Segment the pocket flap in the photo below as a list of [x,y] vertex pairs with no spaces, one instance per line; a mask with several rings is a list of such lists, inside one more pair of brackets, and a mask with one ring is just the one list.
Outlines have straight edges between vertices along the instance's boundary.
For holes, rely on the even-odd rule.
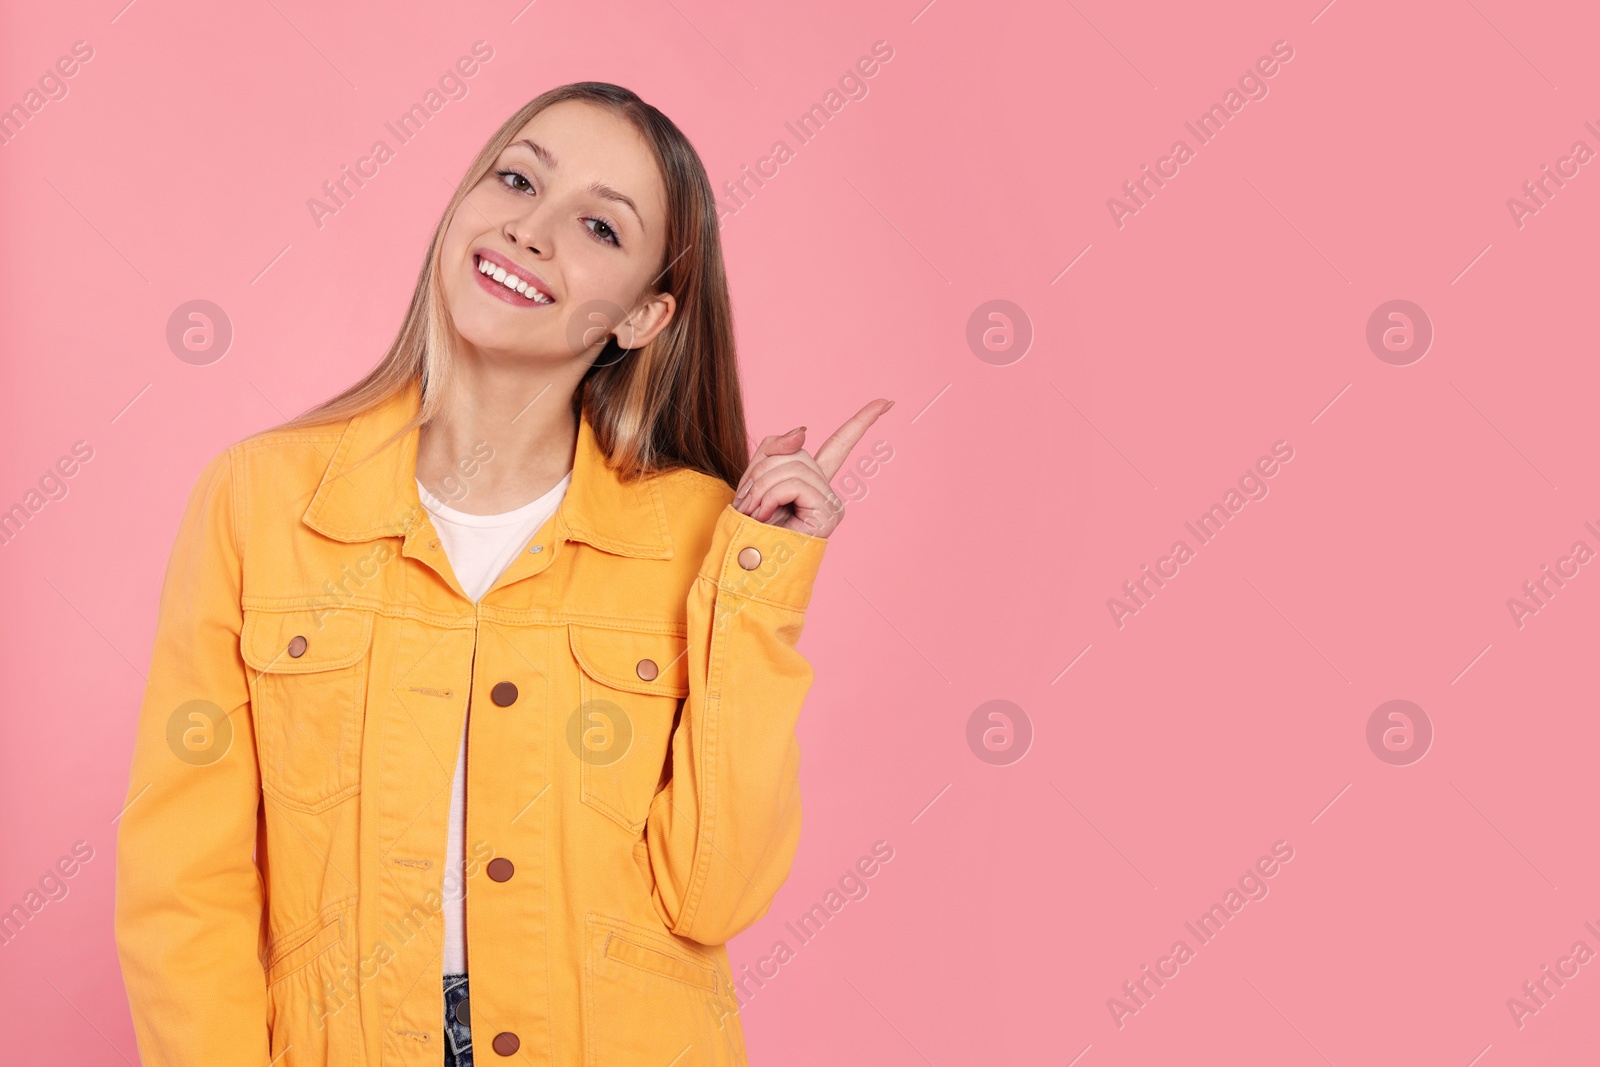
[[266,965],[266,980],[269,985],[308,963],[340,940],[342,928],[342,916],[335,915],[319,928],[313,927],[283,938],[269,947]]
[[280,674],[297,674],[347,667],[359,662],[366,654],[371,642],[374,612],[365,610],[341,609],[299,609],[281,612],[250,610],[245,612],[241,636],[241,650],[245,662],[258,671]]
[[686,697],[689,693],[686,637],[665,633],[655,633],[571,624],[569,628],[572,650],[583,670],[606,686],[640,694]]
[[608,936],[605,952],[607,958],[650,972],[713,991],[717,989],[716,972],[709,967],[637,942],[612,931]]

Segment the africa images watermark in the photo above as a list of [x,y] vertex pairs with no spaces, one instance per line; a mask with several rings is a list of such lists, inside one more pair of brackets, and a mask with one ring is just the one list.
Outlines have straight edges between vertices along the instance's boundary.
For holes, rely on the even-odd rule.
[[20,902],[0,913],[0,947],[8,947],[48,904],[64,900],[70,892],[68,881],[76,876],[95,855],[94,847],[85,840],[78,840],[71,847],[71,854],[62,856],[39,877],[36,888],[30,888]]
[[1156,959],[1154,966],[1143,964],[1139,977],[1123,982],[1123,997],[1107,997],[1106,1006],[1118,1030],[1125,1028],[1127,1018],[1143,1011],[1161,988],[1181,973],[1181,968],[1195,960],[1198,948],[1211,943],[1250,902],[1264,900],[1269,894],[1268,880],[1277,875],[1295,856],[1294,848],[1287,841],[1281,839],[1273,843],[1270,855],[1262,855],[1237,880],[1236,887],[1230,886],[1219,902],[1215,902],[1194,921],[1184,921],[1184,927],[1197,943],[1192,947],[1183,937],[1174,941],[1167,954]]
[[[1537,1015],[1565,985],[1566,981],[1578,977],[1581,967],[1595,958],[1595,950],[1581,939],[1574,942],[1568,955],[1557,958],[1554,969],[1548,964],[1543,964],[1538,978],[1524,981],[1521,996],[1507,997],[1506,1005],[1513,1022],[1520,1031],[1526,1026],[1527,1017]],[[1593,921],[1584,921],[1584,928],[1600,940],[1600,930]]]
[[67,79],[74,77],[95,55],[93,47],[85,40],[77,40],[71,47],[70,54],[63,54],[38,77],[35,86],[27,89],[19,101],[0,111],[0,146],[8,146],[39,113],[51,102],[65,99],[70,89]]
[[1209,544],[1248,503],[1265,499],[1270,491],[1267,479],[1274,477],[1294,456],[1294,449],[1286,440],[1274,442],[1270,455],[1262,455],[1237,481],[1237,488],[1229,487],[1221,500],[1184,527],[1197,543],[1192,547],[1183,537],[1174,542],[1168,554],[1156,559],[1153,570],[1150,564],[1143,565],[1140,577],[1123,582],[1124,598],[1108,597],[1106,605],[1117,630],[1124,629],[1127,616],[1136,615],[1149,606],[1157,591],[1180,573],[1181,567],[1194,559],[1199,547]]
[[[1556,558],[1553,569],[1549,563],[1542,564],[1540,576],[1524,581],[1521,596],[1508,597],[1506,603],[1513,622],[1518,630],[1524,629],[1528,616],[1533,616],[1549,606],[1548,602],[1572,579],[1578,576],[1581,567],[1595,558],[1597,552],[1580,538],[1572,544],[1568,555]],[[1593,522],[1586,521],[1583,527],[1600,541],[1600,532]]]
[[1215,103],[1192,122],[1184,121],[1184,127],[1196,140],[1194,147],[1181,137],[1174,141],[1168,154],[1157,159],[1153,168],[1148,164],[1143,164],[1141,176],[1123,182],[1124,200],[1115,196],[1107,198],[1106,205],[1112,222],[1119,230],[1124,228],[1126,218],[1139,213],[1165,184],[1179,174],[1182,167],[1195,159],[1199,147],[1209,144],[1250,101],[1264,101],[1269,91],[1267,80],[1279,73],[1281,64],[1288,64],[1295,56],[1294,50],[1285,39],[1273,43],[1271,56],[1263,55],[1237,79],[1237,89],[1230,87],[1219,102]]
[[[386,919],[371,951],[360,958],[353,967],[345,960],[335,977],[323,977],[320,986],[308,984],[308,1004],[321,1030],[329,1019],[357,1001],[360,989],[375,979],[386,966],[401,958],[400,952],[410,946],[432,921],[438,921],[446,905],[464,900],[469,882],[477,875],[480,865],[487,866],[495,857],[494,849],[480,839],[469,848],[461,872],[446,871],[439,890],[430,889],[395,919]],[[428,952],[437,949],[437,941],[426,938],[415,947]]]
[[[799,950],[819,936],[828,922],[836,918],[848,903],[863,901],[870,891],[869,880],[877,876],[895,855],[892,845],[884,839],[873,843],[870,855],[863,855],[836,880],[836,888],[830,887],[819,901],[793,921],[786,921],[782,926],[787,935],[775,941],[766,954],[755,961],[753,970],[750,964],[741,965],[741,975],[733,980],[736,1008],[742,1011],[762,988],[781,973],[781,968],[797,958]],[[716,1014],[719,1028],[732,1010],[722,999],[706,1003]]]
[[403,146],[420,134],[428,122],[450,102],[465,99],[471,89],[467,81],[495,56],[494,49],[483,40],[473,42],[470,55],[463,55],[437,79],[436,86],[429,86],[420,98],[393,120],[384,123],[384,128],[395,141],[395,148],[382,138],[374,141],[367,154],[356,159],[353,165],[341,165],[339,175],[322,183],[323,199],[314,196],[307,199],[306,205],[317,230],[323,230],[325,217],[338,214],[369,181],[377,177],[382,166],[396,157],[398,147]]
[[[1577,139],[1571,145],[1568,155],[1557,158],[1554,169],[1547,163],[1542,165],[1542,172],[1539,177],[1524,182],[1522,187],[1524,199],[1513,196],[1507,198],[1506,205],[1514,225],[1519,231],[1525,227],[1527,218],[1539,214],[1565,185],[1564,178],[1569,180],[1578,176],[1582,167],[1595,158],[1596,152],[1583,139]],[[1600,129],[1591,121],[1585,121],[1583,127],[1600,140]]]
[[[875,76],[895,55],[893,48],[884,39],[873,43],[871,55],[863,55],[837,79],[837,88],[829,88],[820,102],[814,103],[793,122],[786,121],[784,125],[801,147],[810,143],[849,102],[864,100],[868,94],[867,80]],[[741,165],[741,177],[736,180],[725,180],[722,184],[727,200],[717,200],[719,228],[725,219],[741,211],[765,184],[779,175],[782,166],[797,158],[797,149],[781,138],[774,141],[767,154],[758,159],[753,168],[748,164]]]
[[94,456],[94,449],[87,440],[80,439],[72,444],[69,455],[63,454],[37,479],[37,487],[26,490],[18,503],[0,512],[0,546],[8,546],[47,504],[63,500],[69,493],[68,480],[74,477]]

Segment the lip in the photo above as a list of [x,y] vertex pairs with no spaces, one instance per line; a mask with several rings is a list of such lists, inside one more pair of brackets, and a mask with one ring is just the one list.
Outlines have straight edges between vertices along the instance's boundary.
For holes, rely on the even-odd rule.
[[[553,306],[556,301],[547,284],[535,271],[487,248],[481,248],[474,251],[470,269],[480,286],[487,292],[514,306],[526,308]],[[479,269],[480,261],[489,263],[524,281],[550,300],[550,304],[541,304],[494,280],[492,276],[483,274]]]

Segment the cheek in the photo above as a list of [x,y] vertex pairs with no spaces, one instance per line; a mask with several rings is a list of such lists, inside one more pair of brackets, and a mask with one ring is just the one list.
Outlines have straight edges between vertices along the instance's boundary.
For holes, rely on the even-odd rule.
[[457,211],[456,216],[446,228],[440,247],[439,268],[443,292],[453,315],[462,312],[463,297],[467,295],[472,281],[468,274],[471,258],[470,252],[482,227],[473,227],[464,223],[463,216],[477,218],[471,198]]
[[458,263],[470,246],[480,238],[492,233],[505,216],[505,206],[490,184],[492,174],[470,191],[459,206],[446,226],[441,249],[447,257],[454,255]]
[[[625,280],[621,278],[616,267],[605,263],[604,257],[596,256],[582,247],[572,247],[573,241],[558,244],[556,258],[560,263],[559,274],[569,314],[579,309],[588,322],[597,316],[610,327],[624,316],[623,307],[627,297]],[[584,240],[581,236],[573,240]]]

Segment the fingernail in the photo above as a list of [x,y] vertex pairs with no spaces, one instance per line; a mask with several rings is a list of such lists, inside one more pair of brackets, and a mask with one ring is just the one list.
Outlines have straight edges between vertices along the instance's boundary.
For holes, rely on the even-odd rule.
[[806,427],[802,425],[795,428],[787,432],[784,436],[791,436],[806,429]]
[[891,400],[887,406],[883,409],[885,413],[894,406],[895,401]]

